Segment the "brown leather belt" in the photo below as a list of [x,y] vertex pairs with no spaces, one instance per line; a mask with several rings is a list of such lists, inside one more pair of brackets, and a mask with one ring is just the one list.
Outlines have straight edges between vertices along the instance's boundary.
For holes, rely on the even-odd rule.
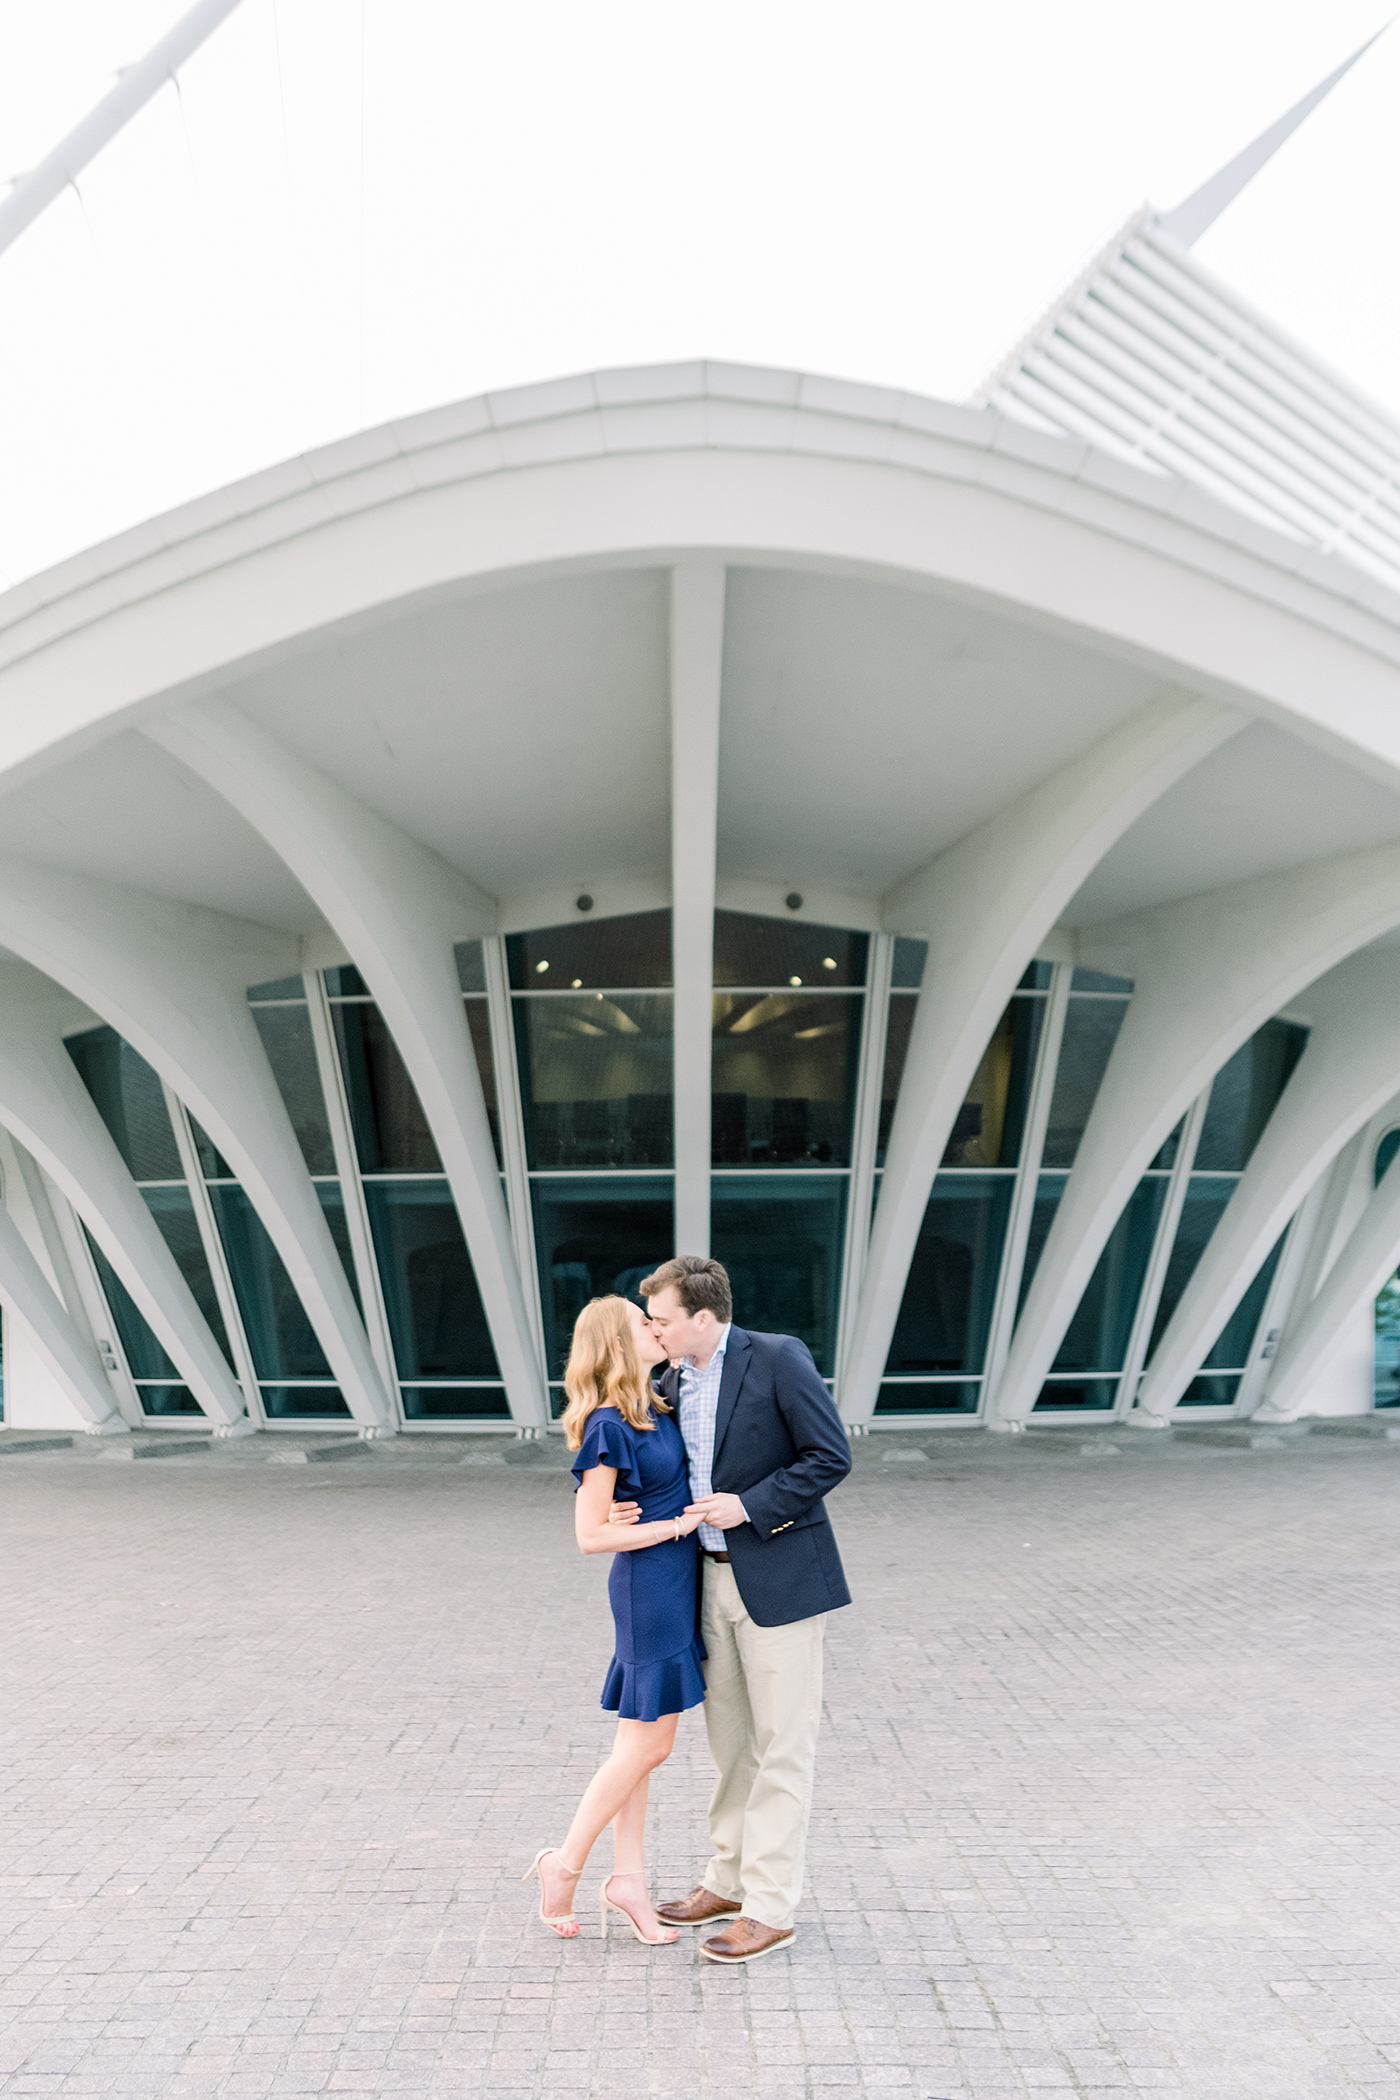
[[715,1552],[702,1547],[701,1551],[707,1559],[713,1562],[724,1564],[730,1564],[730,1555],[726,1552]]

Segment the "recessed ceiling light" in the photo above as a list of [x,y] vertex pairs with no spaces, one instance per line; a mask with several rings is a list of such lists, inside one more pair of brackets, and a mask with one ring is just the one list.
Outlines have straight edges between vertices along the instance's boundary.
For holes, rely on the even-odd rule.
[[571,987],[576,989],[581,988],[582,980],[578,978],[571,981]]
[[535,966],[537,974],[542,974],[548,971],[550,966],[547,960],[541,960]]
[[837,961],[833,958],[828,957],[823,959],[823,968],[829,970],[835,970],[837,967]]
[[802,984],[802,980],[800,976],[792,976],[789,980],[790,986],[797,987]]

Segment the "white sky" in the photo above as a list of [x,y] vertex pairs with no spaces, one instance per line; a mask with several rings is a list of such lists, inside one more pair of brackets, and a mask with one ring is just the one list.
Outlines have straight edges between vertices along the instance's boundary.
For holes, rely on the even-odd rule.
[[[1141,200],[1173,205],[1341,60],[1385,19],[1381,0],[760,0],[248,0],[83,178],[0,261],[0,582],[9,582],[171,504],[346,431],[448,399],[579,369],[706,355],[830,372],[961,399]],[[1400,413],[1400,24],[1396,24],[1196,251],[1279,320]],[[0,0],[0,176],[30,166],[186,8],[181,0]]]

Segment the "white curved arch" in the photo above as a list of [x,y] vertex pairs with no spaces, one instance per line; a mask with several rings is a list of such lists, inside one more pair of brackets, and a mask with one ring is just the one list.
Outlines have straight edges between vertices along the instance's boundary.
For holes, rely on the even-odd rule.
[[0,598],[0,780],[15,780],[151,702],[208,692],[236,665],[273,660],[313,631],[349,631],[386,607],[533,570],[659,561],[693,550],[921,579],[1103,644],[1207,695],[1272,716],[1397,782],[1400,771],[1400,600],[1343,562],[1282,539],[1188,488],[979,411],[788,373],[705,365],[598,374],[480,399],[365,433],[217,492],[34,578]]
[[899,1094],[840,1404],[848,1421],[866,1420],[873,1414],[925,1208],[953,1123],[996,1021],[1037,947],[1092,867],[1147,806],[1243,725],[1241,716],[1202,700],[1164,699],[1135,716],[1007,809],[965,837],[885,904],[888,925],[928,933],[929,953]]
[[246,1419],[242,1394],[171,1253],[64,1048],[53,988],[35,981],[33,973],[14,963],[0,963],[0,1119],[42,1166],[85,1223],[207,1416],[225,1429]]
[[279,853],[336,929],[374,993],[416,1089],[448,1178],[514,1419],[538,1427],[547,1419],[542,1372],[536,1356],[487,1114],[455,969],[453,943],[494,927],[494,909],[455,870],[371,811],[229,704],[206,701],[148,725],[148,734],[227,798]]
[[1094,966],[1135,980],[1135,989],[1022,1312],[992,1409],[998,1422],[1028,1418],[1096,1263],[1138,1179],[1180,1117],[1221,1066],[1262,1023],[1323,972],[1400,923],[1400,846],[1390,846],[1247,883],[1096,927],[1084,953]]
[[1400,956],[1385,951],[1351,958],[1307,990],[1303,1004],[1312,1026],[1309,1041],[1153,1355],[1138,1395],[1138,1412],[1146,1417],[1164,1419],[1180,1398],[1289,1219],[1338,1152],[1400,1088]]
[[392,1431],[393,1417],[353,1298],[246,1003],[246,985],[296,968],[295,942],[239,921],[0,855],[0,942],[67,988],[131,1042],[195,1113],[247,1191],[280,1256],[354,1417],[376,1435]]

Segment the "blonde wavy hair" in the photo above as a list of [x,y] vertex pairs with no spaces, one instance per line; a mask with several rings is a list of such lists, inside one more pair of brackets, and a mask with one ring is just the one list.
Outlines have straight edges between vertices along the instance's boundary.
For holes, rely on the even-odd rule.
[[568,1449],[579,1449],[587,1420],[597,1408],[612,1404],[635,1430],[654,1429],[653,1411],[670,1412],[668,1405],[655,1392],[636,1352],[626,1299],[613,1295],[590,1300],[577,1319],[564,1381],[568,1401],[562,1419]]

